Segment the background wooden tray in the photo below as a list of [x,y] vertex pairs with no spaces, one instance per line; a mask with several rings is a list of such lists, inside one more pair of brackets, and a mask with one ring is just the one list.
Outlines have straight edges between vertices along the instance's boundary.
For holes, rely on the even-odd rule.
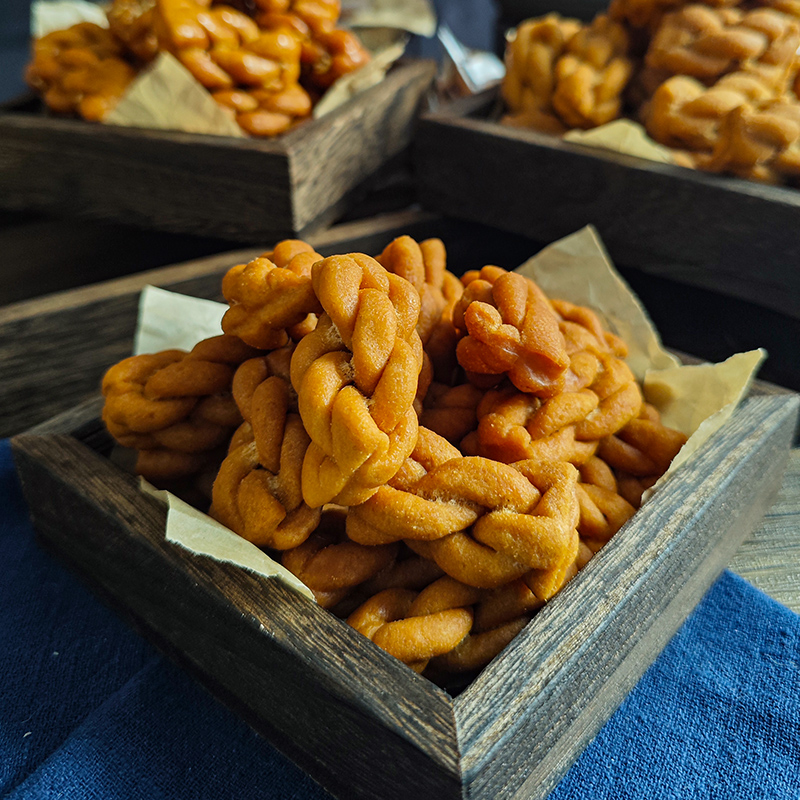
[[44,116],[34,102],[34,110],[17,104],[0,115],[0,207],[125,223],[141,227],[251,242],[267,241],[319,229],[339,217],[365,182],[409,144],[415,115],[436,71],[434,62],[407,60],[395,66],[381,83],[360,94],[327,115],[272,140],[243,139],[109,126]]
[[728,295],[800,319],[800,190],[705,173],[570,143],[546,134],[499,125],[491,119],[499,100],[496,88],[422,115],[414,141],[414,159],[420,200],[426,208],[453,217],[484,223],[547,243],[593,223],[617,265]]
[[138,490],[137,481],[104,458],[111,444],[98,419],[99,399],[11,440],[15,458],[36,528],[45,543],[94,584],[137,628],[202,679],[206,686],[339,798],[474,800],[545,797],[645,671],[771,503],[787,459],[797,417],[798,397],[781,394],[750,397],[687,465],[678,470],[586,568],[532,620],[526,629],[459,695],[454,698],[387,655],[336,618],[280,584],[191,553],[164,540],[165,508]]

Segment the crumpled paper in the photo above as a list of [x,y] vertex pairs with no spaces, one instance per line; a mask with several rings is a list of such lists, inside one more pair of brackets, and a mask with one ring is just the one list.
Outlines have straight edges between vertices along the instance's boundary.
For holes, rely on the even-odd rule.
[[40,38],[54,31],[63,30],[81,22],[91,22],[103,28],[108,28],[108,22],[104,8],[98,4],[81,0],[35,0],[31,5],[30,20],[30,29],[32,38]]
[[718,364],[683,365],[662,347],[659,336],[641,303],[614,268],[595,229],[587,227],[547,247],[520,267],[518,271],[534,279],[548,295],[590,307],[598,313],[605,326],[625,340],[631,352],[627,362],[638,379],[643,382],[643,396],[660,411],[663,423],[686,434],[689,438],[665,474],[644,496],[643,501],[661,486],[663,481],[691,457],[729,418],[740,401],[746,394],[767,352],[762,349],[737,354]]
[[395,0],[343,0],[341,22],[353,28],[391,28],[431,38],[436,31],[437,21],[435,13],[429,0],[404,0],[400,3]]
[[[614,268],[595,230],[589,226],[548,246],[517,270],[536,281],[547,294],[594,308],[608,328],[625,339],[631,352],[628,364],[643,383],[645,398],[659,409],[665,424],[680,430],[690,437],[667,472],[645,495],[645,501],[671,473],[692,456],[712,434],[722,426],[745,395],[765,354],[762,349],[735,355],[721,363],[684,366],[662,347],[659,335],[638,299]],[[307,587],[264,552],[173,495],[149,488],[169,505],[165,538],[194,552],[232,563],[268,577],[275,577],[302,594],[313,597]],[[199,340],[220,334],[220,318],[228,306],[147,286],[142,295],[135,352],[153,352],[174,347],[189,349]]]
[[165,539],[200,555],[204,555],[223,562],[231,563],[268,578],[275,578],[299,593],[315,602],[313,592],[286,568],[268,556],[255,545],[236,534],[209,516],[199,511],[170,492],[157,489],[141,478],[139,487],[146,493],[166,504],[168,508]]
[[679,160],[674,151],[656,142],[649,137],[641,124],[629,119],[618,119],[589,130],[573,129],[562,135],[565,141],[601,148],[662,163],[678,164]]

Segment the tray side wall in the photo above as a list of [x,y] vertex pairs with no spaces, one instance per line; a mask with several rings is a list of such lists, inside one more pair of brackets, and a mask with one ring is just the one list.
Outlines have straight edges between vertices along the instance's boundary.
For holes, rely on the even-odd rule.
[[[798,398],[759,397],[746,401],[723,430],[650,501],[610,545],[543,611],[485,674],[455,704],[463,750],[465,777],[473,798],[545,798],[652,663],[772,503],[779,488],[797,421]],[[503,696],[501,714],[487,715],[483,697]],[[515,675],[513,698],[506,690]]]
[[145,228],[233,239],[245,231],[276,235],[292,233],[291,187],[287,154],[273,148],[261,150],[241,145],[238,140],[116,128],[74,120],[53,120],[30,114],[14,113],[0,115],[0,182],[4,187],[0,203],[9,210],[34,210],[62,216],[119,222]]
[[446,696],[324,611],[279,584],[189,552],[164,541],[165,508],[140,493],[133,477],[124,475],[70,436],[54,435],[21,435],[12,440],[15,458],[36,529],[47,545],[122,605],[147,630],[166,640],[199,671],[249,709],[248,721],[338,798],[383,798],[400,800],[412,793],[421,798],[462,798],[452,706]]

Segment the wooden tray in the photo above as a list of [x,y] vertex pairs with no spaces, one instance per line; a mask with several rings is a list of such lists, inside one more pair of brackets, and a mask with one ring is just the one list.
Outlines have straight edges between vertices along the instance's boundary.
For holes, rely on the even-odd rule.
[[146,228],[252,242],[267,241],[326,227],[345,210],[352,194],[378,169],[407,146],[418,107],[435,74],[434,62],[409,60],[395,66],[383,81],[320,119],[309,122],[274,140],[246,139],[119,127],[48,117],[21,104],[0,114],[0,207],[117,222]]
[[760,385],[689,463],[681,468],[590,563],[464,691],[454,697],[408,669],[327,612],[278,583],[189,552],[164,540],[165,507],[139,491],[136,479],[107,460],[111,443],[99,420],[100,397],[11,440],[14,455],[35,526],[46,545],[78,571],[130,621],[338,798],[437,799],[544,798],[639,679],[771,504],[787,460],[797,418],[799,397]]
[[593,223],[616,264],[693,286],[708,289],[800,319],[800,201],[800,190],[710,174],[571,143],[546,134],[503,126],[493,120],[499,101],[497,88],[453,103],[421,116],[414,142],[414,162],[421,202],[425,207],[450,216],[483,223],[547,243]]

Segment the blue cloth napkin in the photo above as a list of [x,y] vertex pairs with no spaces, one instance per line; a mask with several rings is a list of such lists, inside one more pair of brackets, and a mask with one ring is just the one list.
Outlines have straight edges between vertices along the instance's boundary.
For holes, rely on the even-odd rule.
[[[4,564],[0,587],[0,797],[17,800],[119,798],[278,798],[290,800],[326,800],[328,794],[123,624],[35,542],[6,441],[0,445],[0,563]],[[652,798],[788,798],[800,798],[800,618],[730,573],[723,575],[602,731],[552,793],[552,800]]]

